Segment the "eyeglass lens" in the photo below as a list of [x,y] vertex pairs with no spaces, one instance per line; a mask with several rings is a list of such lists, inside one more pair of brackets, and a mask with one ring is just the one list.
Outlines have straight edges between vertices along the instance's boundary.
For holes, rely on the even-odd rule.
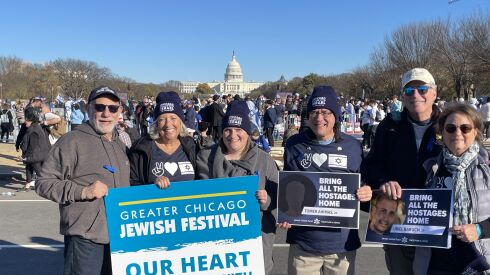
[[466,134],[472,131],[473,127],[472,126],[468,124],[464,124],[457,126],[453,124],[446,124],[444,129],[445,129],[446,132],[451,134],[456,132],[457,128],[459,128],[463,134]]

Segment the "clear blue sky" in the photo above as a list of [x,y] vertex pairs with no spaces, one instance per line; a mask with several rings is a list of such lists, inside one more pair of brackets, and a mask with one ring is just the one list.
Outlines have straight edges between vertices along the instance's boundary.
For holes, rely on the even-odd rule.
[[16,56],[28,62],[41,63],[59,58],[72,58],[96,62],[100,66],[110,68],[113,73],[141,82],[162,83],[169,80],[223,81],[225,69],[234,49],[246,81],[276,81],[283,73],[288,80],[295,76],[303,76],[311,72],[325,75],[346,72],[360,65],[366,64],[374,47],[379,46],[388,34],[402,24],[449,17],[455,19],[474,14],[490,11],[490,0],[463,0],[450,4],[445,0],[336,0],[244,0],[240,1],[226,0],[175,0],[171,1],[161,0],[77,0],[58,1],[16,0],[3,2],[0,7],[0,56]]

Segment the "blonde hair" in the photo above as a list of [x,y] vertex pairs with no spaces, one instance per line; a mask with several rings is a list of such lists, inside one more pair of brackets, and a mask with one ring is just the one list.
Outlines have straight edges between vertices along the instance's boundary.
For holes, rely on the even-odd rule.
[[[151,139],[154,140],[158,139],[160,136],[158,132],[159,130],[157,124],[158,124],[156,120],[151,124],[149,128],[148,133]],[[179,137],[185,137],[187,134],[187,129],[185,125],[179,116],[178,119],[179,120],[181,125],[179,133]]]

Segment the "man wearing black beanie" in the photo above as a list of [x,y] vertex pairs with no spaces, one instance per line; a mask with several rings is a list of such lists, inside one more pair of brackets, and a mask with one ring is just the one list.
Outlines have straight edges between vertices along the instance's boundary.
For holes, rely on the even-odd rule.
[[[308,119],[308,128],[302,132],[289,138],[286,143],[284,155],[284,171],[328,172],[359,173],[362,157],[361,143],[355,138],[340,132],[340,110],[336,93],[331,86],[320,86],[315,88],[307,103]],[[356,251],[361,245],[357,230],[353,229],[299,226],[292,226],[285,222],[278,225],[282,228],[289,228],[286,241],[290,244],[288,266],[288,274],[355,274],[355,265]],[[371,187],[363,186],[357,190],[356,196],[358,201],[370,201],[372,194]]]

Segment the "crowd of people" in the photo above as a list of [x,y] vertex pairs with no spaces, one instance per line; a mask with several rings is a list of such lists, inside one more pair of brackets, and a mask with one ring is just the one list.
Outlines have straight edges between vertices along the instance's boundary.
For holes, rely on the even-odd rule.
[[[460,102],[446,103],[437,97],[437,85],[430,72],[422,68],[413,68],[402,76],[400,101],[397,96],[382,101],[346,99],[330,86],[318,86],[305,98],[295,94],[273,99],[218,95],[202,100],[195,98],[185,101],[175,92],[161,92],[155,97],[145,97],[141,103],[121,99],[118,93],[109,87],[99,87],[90,92],[88,99],[70,103],[70,111],[60,115],[55,113],[39,98],[33,98],[25,108],[21,107],[14,112],[2,111],[2,131],[12,132],[12,121],[17,118],[20,126],[16,146],[21,151],[27,174],[26,191],[33,185],[39,195],[60,204],[60,233],[64,235],[65,274],[110,274],[109,240],[103,198],[110,188],[139,185],[154,184],[163,189],[171,188],[173,182],[201,179],[259,175],[260,185],[255,195],[260,207],[265,270],[268,275],[273,269],[272,251],[277,227],[286,231],[289,245],[288,274],[355,274],[356,251],[362,245],[357,230],[351,229],[298,226],[276,222],[277,193],[279,168],[268,152],[280,136],[283,141],[285,171],[361,173],[363,185],[355,192],[358,202],[370,202],[374,188],[385,194],[374,206],[393,204],[394,208],[404,189],[445,188],[454,191],[453,239],[451,249],[426,248],[396,245],[384,245],[386,264],[390,274],[459,274],[471,268],[475,257],[490,261],[490,207],[487,196],[490,192],[490,170],[487,163],[489,154],[481,144],[490,125],[489,110],[490,103],[475,104]],[[345,157],[345,165],[312,162],[312,153],[335,154]],[[364,131],[363,142],[343,132],[347,123],[354,127],[358,121]],[[175,169],[166,169],[170,163],[178,163]],[[378,224],[373,221],[372,230],[381,230]],[[277,124],[284,124],[284,131],[278,131]],[[367,146],[370,152],[364,157]]]

